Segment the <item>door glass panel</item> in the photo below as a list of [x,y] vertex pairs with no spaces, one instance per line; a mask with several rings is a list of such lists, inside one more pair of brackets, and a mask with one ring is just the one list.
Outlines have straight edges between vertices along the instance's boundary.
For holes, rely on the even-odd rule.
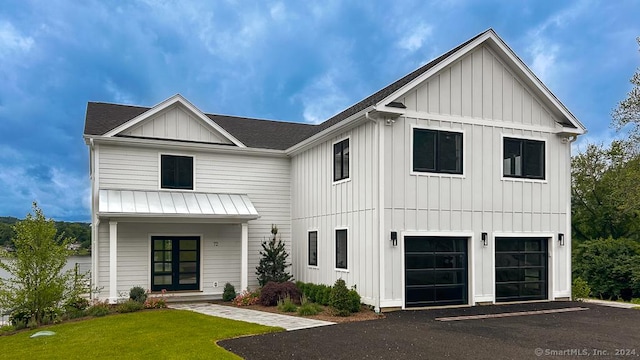
[[191,274],[180,274],[179,279],[179,283],[182,284],[196,284],[197,280],[195,275]]
[[197,259],[197,252],[195,251],[181,251],[180,254],[180,261],[196,261]]
[[192,273],[196,272],[197,266],[198,265],[194,262],[181,262],[180,265],[180,272],[183,273]]
[[197,250],[197,240],[181,240],[180,245],[180,250]]
[[154,278],[154,284],[157,285],[171,285],[172,283],[172,276],[170,275],[155,275]]
[[405,265],[406,269],[417,269],[434,268],[435,260],[434,256],[430,254],[426,255],[410,254],[406,254]]

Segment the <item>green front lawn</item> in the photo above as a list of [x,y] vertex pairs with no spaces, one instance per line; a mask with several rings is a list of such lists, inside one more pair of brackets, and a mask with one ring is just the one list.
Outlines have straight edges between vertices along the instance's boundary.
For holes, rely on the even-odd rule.
[[[1,357],[8,359],[100,359],[107,358],[176,359],[239,359],[236,355],[225,350],[217,345],[216,341],[235,337],[281,331],[284,329],[213,317],[188,311],[166,309],[114,315],[44,327],[7,336],[0,336]],[[34,338],[29,338],[32,334],[43,330],[55,331],[57,335]]]

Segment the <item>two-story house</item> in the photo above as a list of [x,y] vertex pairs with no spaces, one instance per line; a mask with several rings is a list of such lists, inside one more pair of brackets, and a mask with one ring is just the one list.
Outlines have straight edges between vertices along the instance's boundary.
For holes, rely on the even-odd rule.
[[261,242],[268,237],[273,223],[290,251],[294,279],[331,285],[339,277],[358,290],[364,302],[378,309],[516,301],[565,299],[571,296],[570,168],[571,142],[587,130],[492,30],[487,30],[320,124],[314,125],[205,114],[178,94],[151,108],[93,102],[88,104],[84,137],[89,147],[91,161],[93,241],[92,281],[100,297],[115,301],[135,285],[176,296],[219,297],[226,281],[241,289],[258,287],[255,273]]

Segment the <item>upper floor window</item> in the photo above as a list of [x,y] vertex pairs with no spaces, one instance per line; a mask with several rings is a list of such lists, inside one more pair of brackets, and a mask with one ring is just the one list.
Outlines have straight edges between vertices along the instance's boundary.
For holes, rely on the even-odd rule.
[[530,140],[526,139],[510,138],[504,138],[503,165],[503,174],[505,177],[539,179],[545,179],[545,145],[544,141]]
[[308,234],[308,265],[311,266],[317,266],[318,264],[317,253],[318,248],[317,237],[318,232],[316,231],[309,231]]
[[420,172],[444,173],[455,174],[462,174],[462,167],[463,151],[462,146],[463,134],[458,132],[443,131],[413,128],[413,172]]
[[333,145],[334,167],[333,171],[334,175],[334,181],[338,181],[350,178],[349,177],[349,139],[345,139]]
[[166,189],[182,189],[193,190],[193,181],[194,177],[193,170],[193,157],[189,156],[161,155],[161,188]]

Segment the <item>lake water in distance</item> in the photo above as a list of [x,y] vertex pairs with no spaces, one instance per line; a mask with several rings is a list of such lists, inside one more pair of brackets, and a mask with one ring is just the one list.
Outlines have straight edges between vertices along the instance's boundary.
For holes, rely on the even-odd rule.
[[[63,271],[74,269],[77,264],[80,273],[85,273],[91,270],[91,255],[85,255],[83,256],[72,256],[68,258],[67,263],[64,268]],[[9,274],[5,270],[0,268],[0,278],[8,278]],[[0,259],[3,263],[6,259]]]

